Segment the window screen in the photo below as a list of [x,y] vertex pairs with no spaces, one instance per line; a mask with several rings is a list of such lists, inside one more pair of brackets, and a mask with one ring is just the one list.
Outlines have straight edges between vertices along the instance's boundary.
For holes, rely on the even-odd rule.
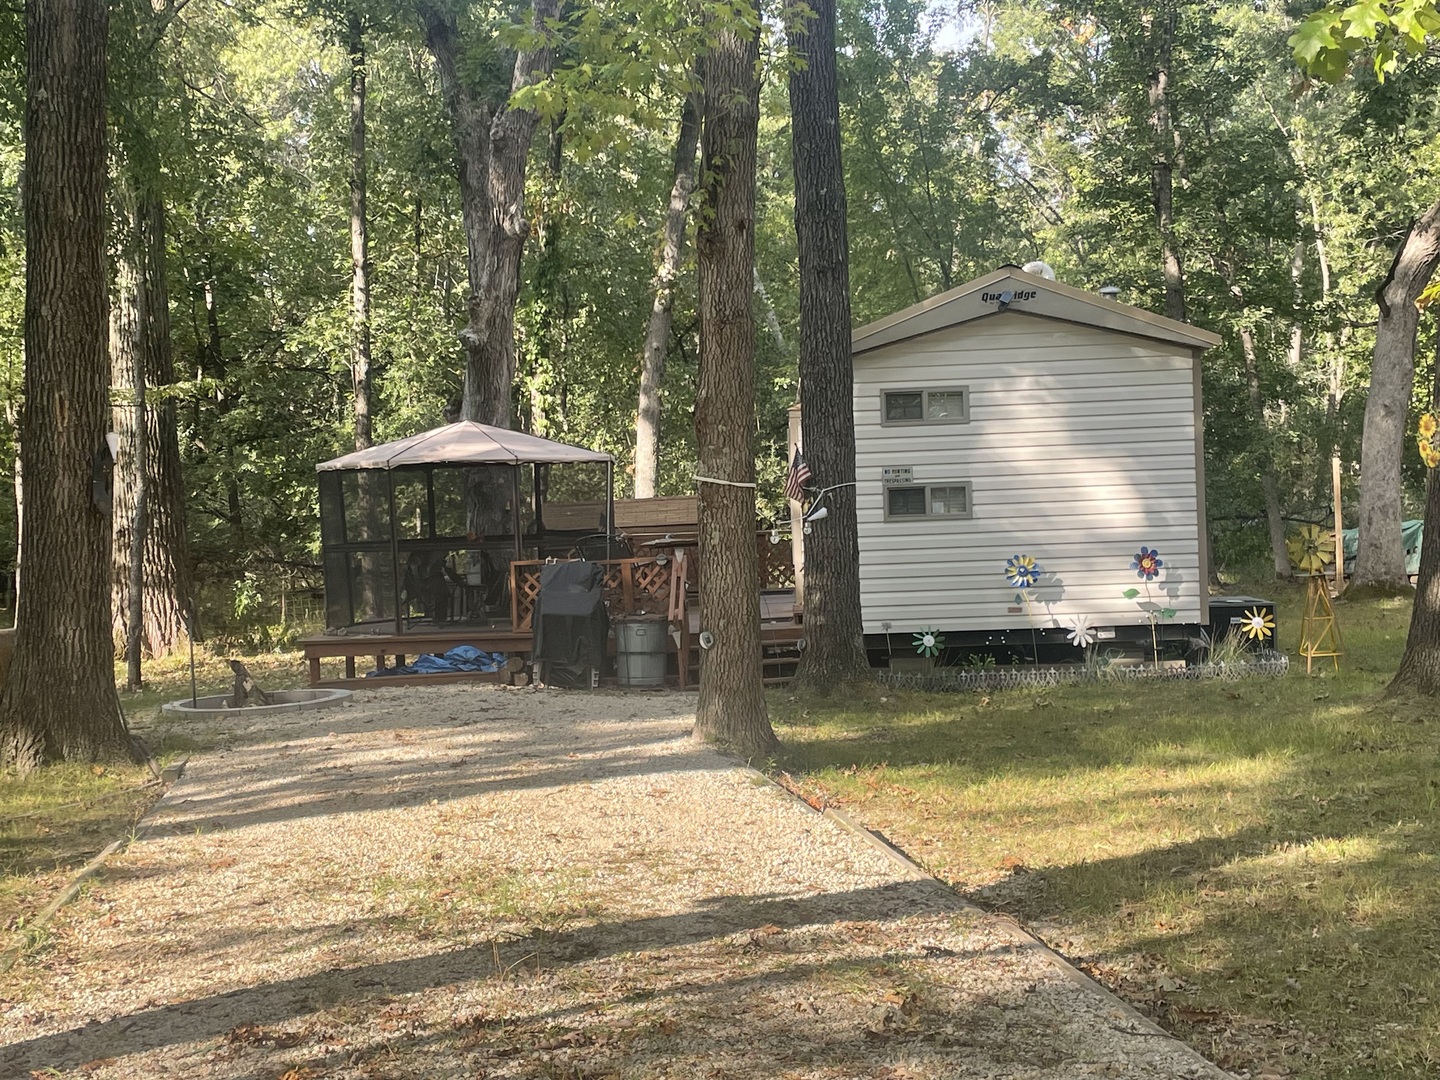
[[949,388],[889,390],[882,392],[882,424],[960,423],[969,421],[969,395],[967,387],[947,387]]
[[885,420],[890,421],[913,421],[923,419],[923,391],[903,391],[901,392],[888,392],[884,395],[885,409]]
[[926,420],[966,420],[966,393],[962,390],[948,390],[946,391],[929,391],[926,396]]
[[887,490],[887,515],[892,517],[909,516],[925,516],[927,512],[926,501],[926,489],[922,487],[892,487]]
[[934,515],[966,515],[969,511],[969,491],[967,486],[961,485],[937,486],[930,488],[930,512]]

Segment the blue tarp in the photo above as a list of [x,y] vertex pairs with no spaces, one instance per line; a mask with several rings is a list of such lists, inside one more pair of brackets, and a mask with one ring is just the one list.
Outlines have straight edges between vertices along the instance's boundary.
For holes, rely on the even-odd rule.
[[495,672],[506,663],[506,654],[499,652],[487,652],[468,645],[459,645],[442,655],[422,654],[410,664],[373,670],[365,677],[417,674],[434,674],[472,672]]
[[[1402,542],[1406,559],[1406,573],[1412,576],[1418,575],[1421,545],[1423,541],[1423,520],[1410,520],[1402,523]],[[1352,566],[1358,552],[1359,529],[1344,529],[1341,534],[1347,569],[1347,573],[1353,573]]]

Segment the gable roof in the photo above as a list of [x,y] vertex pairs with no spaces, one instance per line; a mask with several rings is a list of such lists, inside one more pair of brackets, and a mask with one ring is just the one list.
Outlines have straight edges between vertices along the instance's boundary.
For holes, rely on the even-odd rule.
[[[1082,290],[1024,272],[1017,267],[1006,267],[852,331],[852,354],[857,355],[934,331],[970,322],[1004,311],[1048,318],[1147,338],[1195,350],[1204,350],[1219,344],[1222,339],[1214,333]],[[1010,296],[1002,307],[999,299],[1008,292]]]
[[461,421],[397,440],[361,450],[317,464],[317,471],[368,469],[385,469],[428,464],[486,464],[612,462],[611,455],[556,442],[532,435],[469,421]]

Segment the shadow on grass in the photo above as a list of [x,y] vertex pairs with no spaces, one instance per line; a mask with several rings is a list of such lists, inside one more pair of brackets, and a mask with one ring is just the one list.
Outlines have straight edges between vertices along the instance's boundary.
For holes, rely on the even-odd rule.
[[1328,677],[1175,685],[1115,684],[954,696],[883,694],[855,704],[779,698],[773,711],[799,785],[849,807],[975,900],[1045,926],[1047,939],[1113,973],[1112,985],[1206,1049],[1212,1037],[1231,1046],[1230,1066],[1278,1065],[1308,1077],[1422,1075],[1440,1060],[1433,1036],[1440,1018],[1440,834],[1432,823],[1440,794],[1440,731],[1434,706],[1381,701],[1378,697],[1403,641],[1403,610],[1352,612],[1355,632],[1346,638],[1365,670]]

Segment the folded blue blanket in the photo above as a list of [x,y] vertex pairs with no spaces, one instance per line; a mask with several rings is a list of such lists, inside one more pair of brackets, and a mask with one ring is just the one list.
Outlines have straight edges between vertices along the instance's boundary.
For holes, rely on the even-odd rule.
[[469,645],[459,645],[442,655],[422,654],[411,663],[388,668],[382,667],[367,673],[367,677],[415,674],[428,674],[470,672],[495,672],[505,664],[507,658],[504,652],[488,652]]

